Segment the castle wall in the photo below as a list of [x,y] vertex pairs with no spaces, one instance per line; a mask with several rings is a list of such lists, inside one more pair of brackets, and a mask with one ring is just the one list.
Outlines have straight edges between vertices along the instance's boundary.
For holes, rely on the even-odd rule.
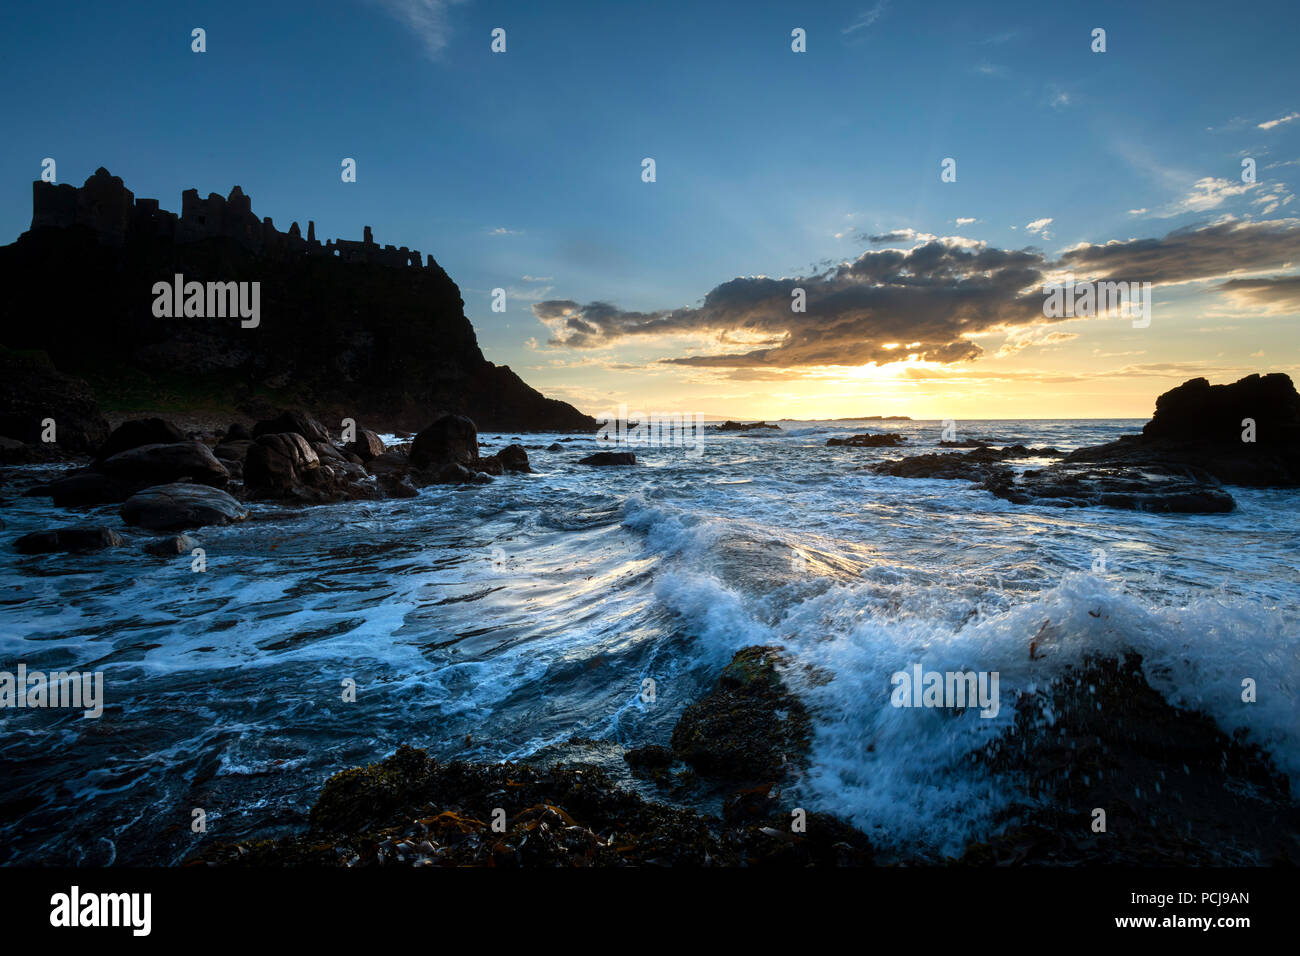
[[193,188],[183,191],[180,215],[160,208],[158,199],[136,199],[120,179],[101,167],[79,189],[69,184],[55,184],[38,180],[33,183],[33,208],[32,229],[87,226],[108,244],[121,245],[133,236],[157,237],[184,244],[214,237],[230,238],[256,254],[280,258],[303,256],[331,256],[346,262],[366,262],[398,267],[439,269],[431,254],[426,266],[419,251],[375,244],[370,226],[364,227],[362,240],[316,240],[314,220],[308,222],[308,236],[304,239],[296,221],[285,234],[276,229],[270,216],[259,220],[251,210],[251,200],[237,184],[226,198],[212,192],[205,200]]

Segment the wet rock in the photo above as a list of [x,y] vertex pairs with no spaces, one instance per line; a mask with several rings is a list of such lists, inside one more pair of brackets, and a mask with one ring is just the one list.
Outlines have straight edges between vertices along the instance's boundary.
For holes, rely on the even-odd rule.
[[263,496],[290,496],[305,483],[308,472],[320,467],[320,459],[308,440],[295,431],[275,434],[263,434],[248,448],[244,462],[244,485],[250,495]]
[[95,462],[102,462],[122,452],[148,445],[177,443],[186,441],[186,437],[175,425],[160,418],[145,419],[126,421],[115,429],[95,454]]
[[43,443],[29,444],[4,436],[0,436],[0,466],[55,462],[64,460],[68,457],[66,452],[54,446]]
[[633,452],[598,452],[579,460],[578,464],[597,466],[612,466],[635,465],[637,460]]
[[19,538],[14,542],[15,549],[21,553],[31,554],[98,550],[113,547],[120,547],[123,543],[122,538],[113,530],[103,527],[73,527],[54,530],[30,533]]
[[155,556],[168,557],[191,554],[195,548],[199,547],[198,541],[190,536],[182,534],[158,539],[147,543],[144,547],[144,551]]
[[[1093,659],[1071,668],[1045,687],[1017,699],[1014,729],[990,745],[979,758],[997,778],[1028,798],[1005,809],[991,836],[971,842],[958,862],[973,865],[1036,864],[1158,866],[1216,865],[1232,866],[1300,863],[1300,809],[1291,800],[1289,781],[1260,749],[1241,736],[1228,737],[1208,715],[1174,707],[1148,684],[1141,656],[1131,654]],[[1106,832],[1092,832],[1092,807],[1106,810]]]
[[408,476],[404,475],[382,474],[377,477],[377,484],[383,497],[391,499],[413,498],[418,496],[419,492],[412,484]]
[[411,464],[407,453],[398,448],[389,448],[381,455],[366,462],[365,467],[368,472],[377,475],[386,475],[405,476],[411,469]]
[[[1192,379],[1158,397],[1155,415],[1139,436],[1124,436],[1113,443],[1076,450],[1065,459],[1069,465],[1099,464],[1139,470],[1156,465],[1170,470],[1185,466],[1202,470],[1223,483],[1257,487],[1300,487],[1300,397],[1288,375],[1276,373],[1268,375],[1251,375],[1229,385],[1211,386],[1205,378]],[[1247,418],[1255,423],[1253,441],[1243,440]]]
[[363,462],[382,456],[385,452],[385,446],[379,435],[372,431],[365,429],[360,429],[357,434],[356,440],[345,446],[346,450],[358,456]]
[[328,432],[320,422],[311,416],[301,411],[284,411],[275,418],[258,422],[253,429],[254,439],[267,435],[290,433],[297,434],[309,442],[329,442]]
[[518,444],[513,444],[497,452],[494,457],[506,472],[528,473],[532,471],[526,450]]
[[242,441],[251,441],[256,437],[245,425],[238,423],[234,423],[228,427],[223,437],[223,443]]
[[255,444],[252,440],[234,439],[228,437],[213,448],[213,455],[224,462],[234,461],[242,464],[246,460],[249,449]]
[[650,745],[625,751],[624,760],[629,766],[635,768],[668,768],[673,764],[676,758],[672,750],[660,745]]
[[195,441],[185,441],[176,443],[143,445],[114,455],[98,463],[96,469],[123,483],[141,486],[165,484],[184,479],[217,487],[224,487],[229,481],[229,472],[205,444]]
[[[787,819],[772,818],[770,826],[731,826],[691,811],[652,802],[618,788],[602,770],[582,765],[541,768],[515,764],[439,763],[421,750],[404,747],[380,763],[341,772],[328,780],[312,809],[307,830],[297,836],[214,846],[202,851],[195,861],[219,865],[430,866],[715,866],[770,865],[798,867],[871,863],[871,846],[864,834],[831,817],[810,813],[806,833],[792,833]],[[493,809],[505,810],[505,832],[492,830]]]
[[875,447],[894,447],[905,443],[907,439],[899,433],[885,433],[881,434],[863,434],[851,436],[847,438],[831,438],[826,441],[826,446]]
[[1012,475],[1011,469],[1000,464],[1001,457],[995,454],[976,454],[987,450],[980,449],[971,453],[927,453],[870,464],[866,470],[879,474],[896,477],[947,480],[964,480],[980,482],[1003,477],[1009,480]]
[[132,496],[122,505],[121,516],[127,524],[153,530],[177,530],[208,525],[222,525],[244,520],[248,513],[235,498],[220,489],[191,483],[173,483],[146,489]]
[[553,452],[560,451],[564,450],[563,446],[559,442],[555,442],[545,448],[549,452]]
[[473,470],[460,463],[446,463],[439,469],[426,479],[429,483],[442,484],[483,484],[488,483],[492,480],[491,476],[485,473]]
[[1004,462],[1009,459],[1057,456],[1058,450],[1017,445],[1001,449],[982,447],[966,453],[923,454],[869,465],[867,470],[896,477],[972,481],[976,486],[1014,504],[1062,507],[1106,507],[1162,513],[1221,513],[1233,510],[1235,502],[1212,475],[1195,467],[1148,464],[1138,468],[1071,464],[1071,458],[1038,470],[1030,470],[1018,475]]
[[777,671],[779,647],[755,646],[738,652],[724,670],[712,692],[686,708],[673,731],[671,741],[673,751],[702,775],[734,781],[772,781],[780,779],[806,759],[810,729],[809,717],[802,703],[789,691]]
[[1070,507],[1095,506],[1160,513],[1227,513],[1235,508],[1234,499],[1210,473],[1191,466],[1171,467],[1153,464],[1137,469],[1090,465],[1082,467],[1066,463],[1035,471],[1027,471],[1017,480],[987,479],[982,486],[1012,503]]
[[123,502],[140,488],[136,483],[122,481],[94,470],[80,470],[43,485],[34,486],[25,492],[25,496],[38,497],[50,497],[54,505],[61,507],[72,507]]
[[450,463],[469,465],[478,458],[477,430],[474,422],[465,416],[450,414],[444,414],[415,436],[410,453],[410,461],[413,467],[435,471]]

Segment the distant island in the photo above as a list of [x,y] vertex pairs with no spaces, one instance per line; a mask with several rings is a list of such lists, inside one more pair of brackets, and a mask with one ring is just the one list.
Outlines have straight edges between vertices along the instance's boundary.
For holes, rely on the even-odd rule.
[[790,419],[784,418],[779,420],[784,421],[831,422],[885,421],[909,421],[913,420],[909,416],[897,415],[888,416],[874,415],[872,416],[862,416],[844,417],[824,419]]

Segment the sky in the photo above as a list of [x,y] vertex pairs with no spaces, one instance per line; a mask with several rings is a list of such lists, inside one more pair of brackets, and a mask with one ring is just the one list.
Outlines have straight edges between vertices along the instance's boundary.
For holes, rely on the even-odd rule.
[[[458,283],[485,355],[542,391],[598,415],[614,409],[768,419],[908,415],[914,418],[1149,417],[1156,395],[1196,375],[1224,383],[1255,371],[1300,372],[1300,73],[1295,60],[1300,10],[1294,3],[920,3],[891,0],[822,3],[594,2],[494,3],[477,0],[316,0],[312,2],[137,2],[12,4],[0,42],[0,243],[29,228],[32,186],[46,157],[56,159],[58,181],[80,185],[99,165],[176,212],[184,188],[225,194],[237,183],[280,229],[314,219],[318,236],[358,239],[369,224],[377,241],[430,252]],[[1065,319],[1044,315],[1044,284],[1066,278],[1152,283],[1149,322],[1111,312]],[[343,159],[356,160],[356,182],[341,181]],[[192,29],[206,31],[206,52],[192,51]],[[505,289],[505,312],[492,311],[493,289]],[[491,50],[495,28],[505,30],[505,52]]]

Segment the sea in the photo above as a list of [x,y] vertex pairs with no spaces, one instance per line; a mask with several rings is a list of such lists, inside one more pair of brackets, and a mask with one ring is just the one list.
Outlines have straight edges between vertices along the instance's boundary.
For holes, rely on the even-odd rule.
[[[568,434],[481,434],[485,454],[515,441],[527,447],[534,471],[481,485],[424,487],[416,498],[296,507],[256,502],[246,523],[195,530],[206,564],[144,554],[146,535],[123,528],[113,505],[72,516],[5,487],[0,543],[0,670],[103,672],[104,713],[96,719],[68,709],[0,709],[0,864],[99,865],[179,864],[204,844],[296,832],[327,777],[413,744],[442,759],[595,762],[653,799],[675,800],[625,772],[622,749],[667,742],[683,709],[708,691],[736,650],[760,643],[784,648],[783,674],[813,719],[808,767],[793,785],[789,799],[861,826],[885,855],[957,853],[1019,795],[970,758],[1012,725],[1015,694],[1035,691],[1090,654],[1138,651],[1149,684],[1175,706],[1199,710],[1263,748],[1293,784],[1300,778],[1300,498],[1295,491],[1230,488],[1238,507],[1229,514],[1187,515],[1010,504],[963,482],[880,477],[862,466],[888,458],[941,450],[939,421],[780,421],[780,431],[715,432],[634,448],[636,466],[590,467],[576,462],[610,443]],[[994,717],[894,707],[892,675],[920,664],[925,671],[997,672],[1003,705]],[[1136,420],[990,420],[961,422],[957,436],[1070,450],[1141,430]],[[124,532],[127,546],[93,553],[20,556],[9,543],[23,533],[79,523],[104,524]],[[828,438],[895,430],[909,440],[900,448],[827,447]],[[34,481],[49,470],[27,465],[10,473]],[[1242,702],[1243,679],[1256,683],[1256,701]],[[1033,458],[1012,462],[1017,469],[1049,464]]]

